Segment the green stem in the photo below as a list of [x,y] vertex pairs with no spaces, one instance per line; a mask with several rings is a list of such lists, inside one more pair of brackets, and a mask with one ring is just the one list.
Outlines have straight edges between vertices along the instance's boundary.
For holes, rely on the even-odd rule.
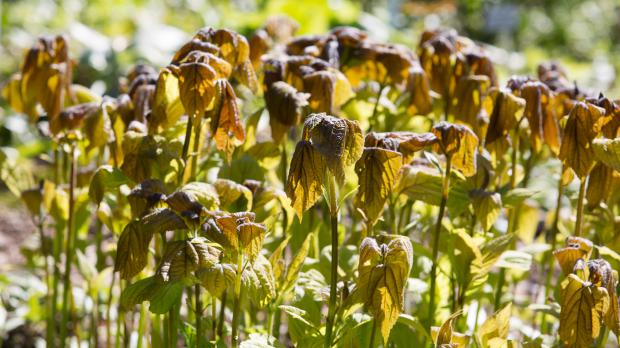
[[442,189],[442,195],[439,209],[439,213],[435,227],[434,236],[432,256],[433,262],[431,272],[430,298],[427,328],[429,328],[433,325],[433,321],[435,313],[435,304],[436,282],[437,273],[438,251],[443,218],[444,216],[449,193],[449,185],[451,173],[451,156],[446,156],[446,169],[444,175]]
[[67,226],[67,237],[65,247],[66,254],[65,257],[65,268],[63,282],[63,298],[61,322],[60,343],[60,347],[65,347],[65,341],[67,336],[70,305],[71,281],[71,267],[75,253],[75,231],[74,224],[75,202],[75,189],[77,178],[77,162],[75,145],[72,145],[71,149],[71,153],[69,193],[69,206]]
[[183,160],[184,165],[183,170],[181,174],[178,179],[179,180],[179,184],[183,182],[187,167],[188,167],[188,161],[187,161],[192,132],[193,118],[192,116],[188,116],[186,127],[186,131],[182,151],[182,155],[181,159]]
[[286,144],[284,141],[281,146],[281,161],[280,165],[281,171],[281,179],[284,187],[286,187],[288,174],[288,170],[287,166],[288,162],[288,157],[286,148]]
[[376,332],[376,324],[377,320],[373,318],[372,320],[373,322],[371,331],[371,335],[369,344],[369,348],[374,348],[374,343]]
[[146,321],[148,314],[146,310],[146,306],[142,305],[140,310],[139,319],[138,329],[137,342],[137,348],[141,348],[143,343],[145,329]]
[[222,337],[223,333],[223,326],[225,319],[225,310],[227,298],[227,291],[224,291],[220,303],[220,310],[217,325],[217,336]]
[[580,183],[579,194],[577,204],[576,222],[574,235],[578,237],[582,235],[583,216],[584,206],[584,198],[585,194],[587,177],[581,179]]
[[331,347],[332,343],[332,336],[334,323],[334,319],[336,312],[337,297],[338,265],[338,209],[337,204],[335,179],[333,175],[329,175],[328,186],[330,205],[329,204],[330,211],[331,233],[331,251],[332,255],[331,264],[331,271],[330,294],[327,320],[326,323],[325,348]]
[[237,254],[237,272],[235,280],[234,297],[233,317],[232,322],[232,347],[238,347],[239,341],[239,335],[238,331],[240,310],[241,298],[241,279],[243,268],[242,264],[243,258],[241,254]]
[[216,297],[212,296],[211,299],[211,310],[212,322],[213,342],[217,341],[217,309],[216,304],[217,306],[217,301]]
[[202,317],[203,311],[201,299],[200,297],[201,293],[201,289],[199,284],[195,284],[194,293],[195,299],[196,333],[196,347],[198,348],[202,346],[203,337],[202,332]]
[[113,295],[113,291],[115,283],[116,278],[114,273],[113,272],[112,277],[111,284],[108,292],[106,318],[106,332],[107,344],[107,348],[111,348],[112,344],[111,322],[112,322],[111,316],[111,312]]
[[200,149],[202,128],[202,117],[198,117],[196,123],[194,127],[193,148],[191,160],[191,176],[189,181],[194,181],[196,178],[197,172],[200,153]]
[[[544,301],[546,301],[549,295],[554,267],[554,261],[553,252],[557,246],[557,237],[559,220],[562,198],[564,190],[564,186],[562,184],[562,170],[560,173],[560,177],[558,181],[558,190],[554,215],[554,217],[551,228],[551,248],[548,254],[546,252],[547,266],[547,271],[542,273],[546,275],[544,293]],[[541,313],[542,318],[541,325],[541,332],[546,333],[546,313]]]
[[382,83],[378,92],[375,103],[374,105],[372,114],[369,120],[370,124],[370,126],[368,132],[374,131],[372,130],[376,127],[376,118],[378,110],[378,107],[383,91],[387,85],[386,83]]

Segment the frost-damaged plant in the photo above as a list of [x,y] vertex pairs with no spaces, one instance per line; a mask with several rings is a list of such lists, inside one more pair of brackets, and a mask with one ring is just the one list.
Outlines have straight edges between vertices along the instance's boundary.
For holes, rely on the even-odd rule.
[[[616,217],[620,200],[620,104],[606,96],[577,87],[558,63],[542,63],[536,76],[512,76],[503,85],[484,46],[447,29],[424,31],[415,48],[375,41],[359,28],[337,27],[322,35],[295,36],[298,24],[283,16],[271,18],[249,38],[225,29],[201,28],[160,70],[142,63],[131,68],[119,79],[118,96],[99,96],[71,81],[73,64],[65,37],[41,38],[27,53],[20,73],[13,75],[2,91],[13,110],[27,114],[43,140],[38,147],[0,148],[0,177],[11,192],[23,200],[36,225],[41,242],[38,252],[24,252],[29,268],[45,277],[44,318],[35,310],[27,311],[29,322],[45,321],[47,346],[85,345],[190,346],[408,347],[415,346],[460,347],[567,346],[576,347],[605,346],[610,331],[620,335],[617,296],[618,245]],[[566,247],[556,250],[558,239],[572,232]],[[555,282],[555,259],[559,260],[562,278]],[[20,158],[37,152],[34,162]],[[8,311],[11,319],[23,310]],[[13,282],[9,273],[0,283]]]
[[361,130],[356,122],[323,114],[312,114],[305,120],[302,138],[297,144],[292,159],[286,188],[286,192],[300,220],[304,212],[313,206],[320,198],[323,190],[329,203],[329,217],[331,229],[331,274],[329,308],[326,321],[325,342],[325,347],[330,347],[332,343],[332,335],[335,315],[337,310],[338,256],[339,243],[338,236],[338,217],[341,204],[346,195],[338,197],[337,184],[344,184],[345,170],[353,165],[362,155],[363,147],[363,136]]

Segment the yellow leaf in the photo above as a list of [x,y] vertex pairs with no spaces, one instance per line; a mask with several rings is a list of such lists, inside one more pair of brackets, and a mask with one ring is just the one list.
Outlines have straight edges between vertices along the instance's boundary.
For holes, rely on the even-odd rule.
[[590,347],[594,340],[600,333],[602,317],[607,312],[610,302],[608,293],[605,288],[596,286],[588,282],[584,282],[577,276],[573,274],[569,274],[567,280],[563,285],[561,292],[561,306],[559,336],[563,344],[572,347],[585,348]]
[[211,127],[214,137],[217,149],[225,153],[228,161],[231,161],[234,148],[245,139],[245,132],[240,119],[240,113],[237,106],[237,99],[231,84],[226,80],[221,79],[216,81],[215,86],[217,92],[216,99],[216,104],[211,121]]
[[237,227],[239,236],[239,241],[243,252],[247,255],[250,262],[254,262],[254,261],[259,254],[262,247],[263,241],[265,235],[266,229],[263,225],[256,223],[250,222],[241,224]]
[[486,143],[490,144],[501,138],[505,138],[511,130],[513,130],[521,118],[523,114],[526,103],[524,99],[518,97],[512,94],[510,90],[506,89],[493,89],[489,94],[489,99],[493,101],[492,111],[490,113],[490,122],[486,136]]
[[402,156],[399,152],[374,147],[369,148],[365,148],[361,158],[356,164],[355,169],[359,179],[360,186],[354,201],[355,206],[363,211],[370,224],[374,224],[381,214],[383,210],[386,200],[393,190],[400,169],[402,165]]
[[472,203],[476,217],[480,222],[483,229],[487,232],[492,227],[500,212],[502,205],[501,196],[497,193],[476,190],[470,194],[472,197]]
[[361,242],[358,270],[359,274],[358,285],[362,300],[373,315],[379,325],[380,331],[386,345],[391,330],[402,311],[404,303],[404,293],[413,260],[413,249],[410,241],[407,237],[399,236],[381,236],[380,242],[390,240],[388,244],[378,244],[376,238],[366,238]]
[[291,205],[295,210],[299,219],[301,220],[303,213],[315,204],[322,194],[322,185],[327,167],[327,163],[323,157],[314,147],[309,141],[303,140],[297,143],[295,151],[292,158],[286,187],[285,191],[287,195],[291,200]]
[[606,165],[616,170],[620,171],[620,138],[611,139],[603,138],[593,139],[592,146],[597,159]]
[[432,131],[438,140],[436,147],[440,151],[447,156],[451,157],[453,167],[461,171],[467,177],[473,176],[476,172],[477,166],[476,158],[478,143],[478,138],[469,128],[463,125],[453,124],[442,121],[433,127]]
[[559,156],[563,164],[571,168],[580,179],[584,178],[590,173],[595,161],[595,157],[592,142],[601,130],[603,118],[605,110],[592,104],[581,102],[577,102],[574,106],[569,115],[564,130]]
[[493,347],[495,346],[488,341],[498,338],[506,340],[509,332],[509,325],[512,307],[512,303],[510,303],[488,318],[481,326],[476,334],[481,343],[483,348],[489,347]]

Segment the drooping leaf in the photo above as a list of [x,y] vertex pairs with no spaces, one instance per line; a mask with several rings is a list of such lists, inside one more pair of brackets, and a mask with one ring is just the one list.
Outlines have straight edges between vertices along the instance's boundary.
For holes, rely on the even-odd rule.
[[609,297],[609,309],[603,313],[603,320],[606,326],[617,335],[620,331],[620,322],[618,302],[617,292],[616,288],[618,283],[618,274],[613,270],[608,262],[602,259],[588,260],[589,280],[593,285],[602,287],[607,290]]
[[365,238],[360,247],[360,259],[358,268],[359,274],[358,287],[362,300],[378,322],[380,331],[386,344],[390,332],[403,308],[404,302],[404,292],[413,261],[413,249],[408,237],[398,236],[387,237],[389,244],[379,244],[375,238]]
[[160,126],[165,129],[175,124],[180,118],[184,112],[184,108],[180,98],[179,83],[177,78],[168,68],[163,68],[160,72],[155,89],[151,114],[148,120],[149,129],[156,130]]
[[580,179],[588,175],[594,165],[595,157],[592,143],[594,139],[600,132],[603,125],[605,110],[592,104],[581,102],[576,102],[568,117],[564,130],[559,156],[563,164],[571,168]]
[[251,222],[238,225],[238,230],[240,246],[243,252],[247,255],[250,262],[254,262],[254,261],[259,254],[262,247],[264,236],[265,236],[266,228],[261,224]]
[[403,164],[408,163],[412,158],[414,153],[424,149],[426,147],[434,144],[438,141],[434,134],[430,133],[417,133],[400,131],[402,132],[393,132],[381,133],[371,132],[366,135],[364,146],[367,147],[377,147],[398,152],[402,154],[403,158]]
[[299,219],[301,220],[303,213],[315,204],[321,196],[322,192],[323,179],[327,168],[327,163],[319,151],[308,141],[303,140],[298,142],[292,158],[285,192],[291,200],[291,205],[295,210]]
[[117,248],[114,271],[119,272],[122,278],[127,279],[131,278],[139,273],[147,265],[148,247],[152,238],[152,233],[141,228],[141,223],[134,220],[125,226],[117,244]]
[[355,167],[356,172],[358,176],[360,186],[354,201],[355,206],[363,211],[370,224],[374,224],[381,214],[388,196],[392,193],[394,187],[402,164],[402,155],[397,152],[376,147],[366,147]]
[[[463,313],[459,310],[458,312],[451,314],[449,318],[441,325],[437,331],[431,329],[431,335],[437,347],[445,347],[443,346],[453,347],[453,342],[455,338],[455,333],[452,326],[455,319]],[[457,344],[457,348],[459,347]]]
[[480,190],[477,190],[470,193],[472,199],[472,203],[476,217],[485,231],[488,231],[493,225],[500,213],[502,205],[501,197],[498,193],[488,192]]
[[360,126],[357,122],[339,118],[321,113],[323,114],[313,114],[308,117],[304,124],[303,138],[310,141],[312,145],[324,158],[330,170],[336,177],[338,184],[344,183],[344,173],[346,168],[351,166],[356,163],[363,153],[364,140]]
[[526,103],[525,100],[512,94],[510,90],[506,89],[492,89],[489,93],[489,99],[492,103],[492,107],[490,113],[490,122],[486,136],[486,144],[490,144],[498,140],[507,136],[509,132],[515,128],[523,114]]
[[221,79],[215,82],[216,96],[215,94],[216,104],[214,107],[214,112],[211,119],[211,128],[217,149],[223,152],[230,163],[234,148],[245,139],[245,131],[240,120],[240,113],[237,104],[237,98],[231,84],[227,80]]
[[599,335],[604,314],[609,310],[609,295],[606,289],[587,282],[582,281],[579,277],[573,274],[569,274],[566,280],[562,285],[561,296],[561,307],[559,332],[560,340],[566,345],[572,347],[586,348],[591,346],[593,342]]
[[438,140],[436,147],[445,155],[451,157],[452,165],[454,168],[459,170],[467,177],[474,175],[477,167],[476,156],[478,144],[478,138],[468,127],[461,125],[448,123],[443,121],[433,127],[432,131]]

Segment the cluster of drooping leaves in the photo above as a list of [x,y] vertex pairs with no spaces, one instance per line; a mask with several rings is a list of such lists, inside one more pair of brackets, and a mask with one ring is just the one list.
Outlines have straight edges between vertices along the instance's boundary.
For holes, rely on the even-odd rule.
[[[620,262],[615,231],[620,163],[620,103],[576,87],[557,63],[540,64],[537,78],[513,75],[502,88],[486,48],[450,30],[425,31],[415,49],[375,41],[358,28],[338,27],[323,35],[295,36],[298,25],[287,17],[274,17],[248,39],[230,30],[204,28],[179,48],[166,67],[134,66],[121,81],[119,97],[100,96],[72,83],[72,62],[65,37],[41,38],[27,54],[21,72],[10,79],[3,91],[13,110],[27,114],[44,136],[53,139],[53,178],[24,169],[8,152],[0,151],[0,177],[14,193],[22,197],[40,229],[46,269],[48,346],[65,346],[70,329],[87,322],[94,345],[98,345],[98,322],[105,320],[107,341],[121,343],[137,331],[139,341],[156,346],[177,346],[181,333],[187,346],[366,346],[511,347],[520,341],[533,348],[556,342],[575,347],[589,347],[596,338],[603,345],[609,331],[619,334],[617,275],[609,262]],[[87,280],[90,299],[109,308],[72,310],[72,266]],[[558,175],[555,206],[536,196],[531,184],[544,170]],[[514,293],[520,281],[538,282],[544,294],[525,304]],[[562,215],[563,197],[573,197],[573,175],[579,180],[574,221]],[[559,307],[553,298],[554,254],[566,278],[560,285]],[[530,319],[539,329],[510,331],[513,312]],[[96,242],[96,267],[88,267],[86,243]],[[566,247],[555,251],[560,236],[569,235]],[[593,249],[608,260],[590,259]],[[542,312],[539,326],[531,310]],[[602,244],[595,247],[583,235]],[[53,278],[64,277],[62,288]],[[487,314],[479,326],[478,313]],[[55,323],[61,305],[61,324]]]

